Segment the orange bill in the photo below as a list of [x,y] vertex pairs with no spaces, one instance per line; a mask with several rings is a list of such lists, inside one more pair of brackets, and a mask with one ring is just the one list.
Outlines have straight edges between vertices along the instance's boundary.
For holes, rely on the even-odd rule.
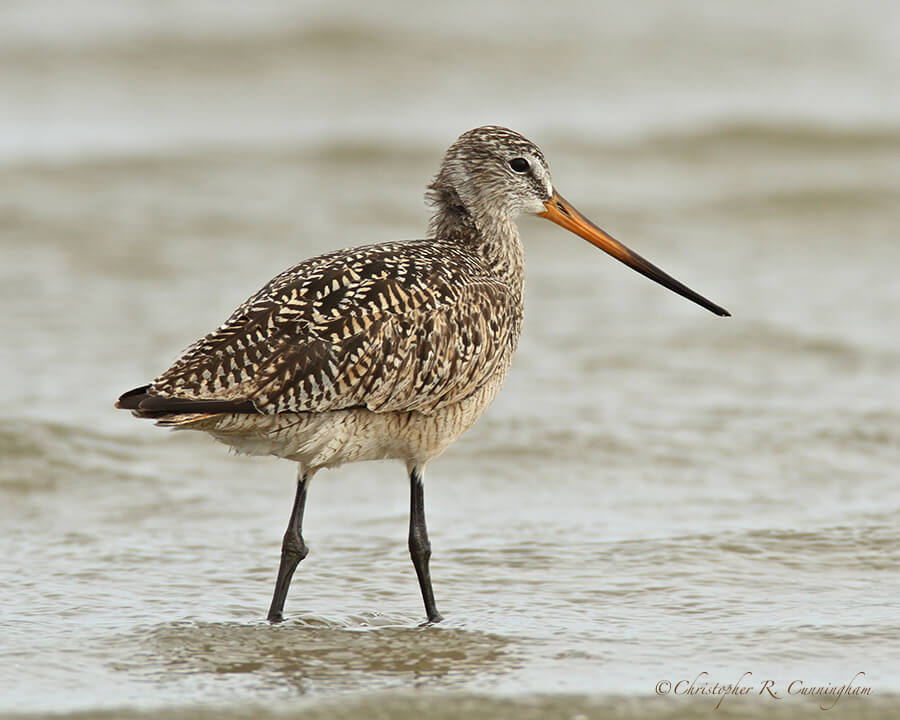
[[581,214],[558,193],[554,192],[553,196],[545,204],[546,210],[538,215],[548,219],[588,241],[628,266],[665,287],[720,316],[731,316],[728,311],[695,292],[616,240]]

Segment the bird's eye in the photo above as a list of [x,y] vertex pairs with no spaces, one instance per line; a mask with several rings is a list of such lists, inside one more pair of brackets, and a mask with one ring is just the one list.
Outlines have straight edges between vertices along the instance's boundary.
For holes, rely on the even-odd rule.
[[509,161],[509,167],[514,171],[518,173],[525,173],[529,171],[530,167],[529,161],[522,157],[518,157]]

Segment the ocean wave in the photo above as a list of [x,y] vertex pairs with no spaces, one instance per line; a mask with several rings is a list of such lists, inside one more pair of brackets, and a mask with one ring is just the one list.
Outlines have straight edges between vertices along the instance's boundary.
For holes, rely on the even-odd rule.
[[98,432],[81,426],[36,419],[0,419],[0,456],[4,460],[0,466],[0,491],[26,494],[38,491],[54,491],[59,487],[86,479],[91,482],[118,481],[133,478],[134,473],[128,449],[133,443],[131,439],[126,443],[120,438]]

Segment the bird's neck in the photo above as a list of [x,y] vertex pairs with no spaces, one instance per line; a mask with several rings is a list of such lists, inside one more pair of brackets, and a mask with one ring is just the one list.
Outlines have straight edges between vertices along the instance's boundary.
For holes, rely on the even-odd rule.
[[500,221],[479,223],[480,231],[477,239],[474,244],[481,259],[493,272],[496,276],[506,281],[520,292],[524,283],[525,269],[524,251],[516,225],[510,218],[504,218]]
[[479,259],[491,276],[506,282],[520,295],[524,282],[524,251],[516,225],[507,215],[484,212],[479,214],[469,211],[455,195],[437,204],[435,213],[429,225],[430,237],[461,244],[473,255]]

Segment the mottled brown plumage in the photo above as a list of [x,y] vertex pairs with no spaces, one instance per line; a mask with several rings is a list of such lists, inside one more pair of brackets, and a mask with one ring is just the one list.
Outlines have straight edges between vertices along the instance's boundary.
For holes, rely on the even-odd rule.
[[193,345],[167,370],[151,383],[147,396],[171,399],[248,401],[259,414],[318,412],[364,407],[374,412],[415,411],[430,414],[462,399],[492,376],[514,350],[521,319],[521,290],[491,275],[488,269],[454,243],[432,240],[379,245],[335,252],[299,264],[279,276],[239,307],[221,327]]
[[542,215],[570,229],[655,280],[722,315],[725,311],[697,295],[593,226],[554,191],[544,156],[532,142],[508,129],[490,125],[464,133],[449,149],[427,195],[434,208],[427,239],[338,250],[304,261],[282,273],[242,304],[223,325],[190,347],[170,368],[148,384],[122,395],[116,405],[169,427],[203,430],[240,451],[288,458],[299,462],[297,495],[282,550],[282,560],[268,619],[278,621],[294,568],[306,554],[301,525],[308,481],[319,469],[357,461],[391,458],[405,461],[411,478],[410,549],[430,622],[440,619],[432,594],[428,565],[430,546],[425,528],[422,488],[423,469],[478,418],[500,389],[516,349],[523,316],[524,255],[514,220],[523,212]]

